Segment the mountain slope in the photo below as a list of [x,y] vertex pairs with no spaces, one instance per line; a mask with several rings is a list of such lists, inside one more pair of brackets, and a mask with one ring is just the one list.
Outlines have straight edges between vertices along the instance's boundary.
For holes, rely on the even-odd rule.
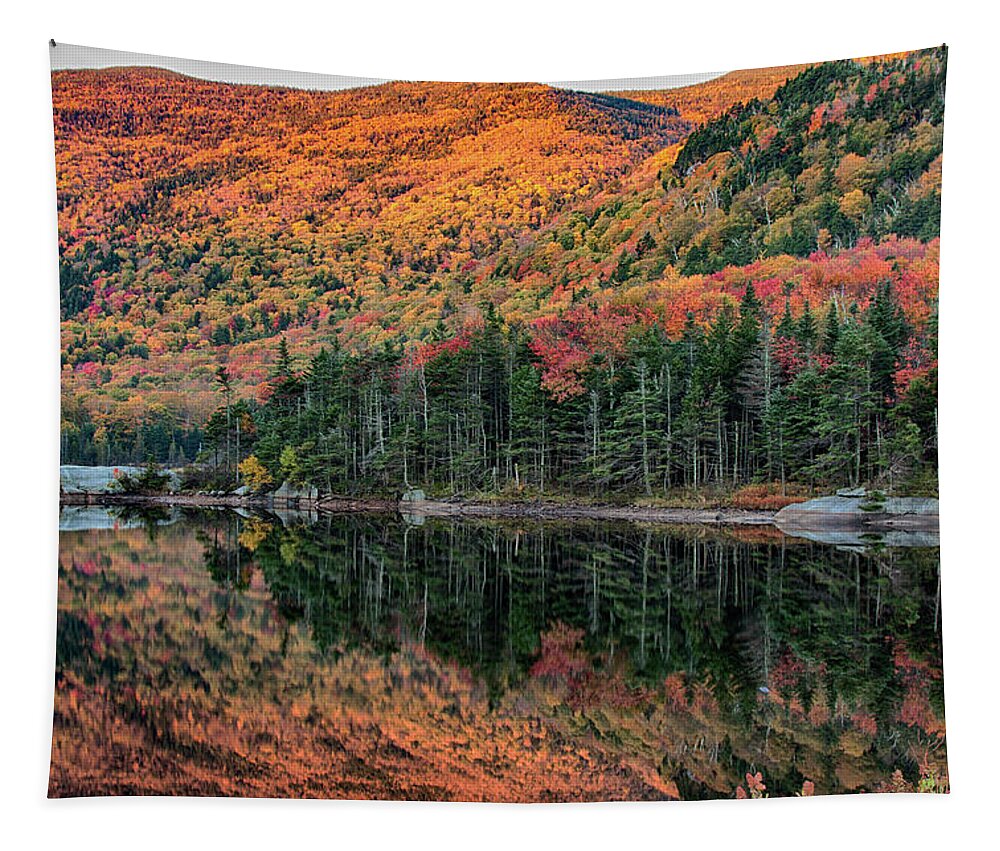
[[700,125],[716,118],[738,104],[754,99],[767,100],[779,86],[806,69],[810,65],[801,64],[768,68],[732,71],[705,82],[666,90],[638,90],[613,92],[618,96],[676,110],[688,120]]
[[454,334],[481,321],[481,305],[489,302],[507,324],[529,326],[577,311],[640,302],[655,306],[668,333],[679,333],[689,311],[706,324],[752,280],[771,315],[837,299],[862,310],[874,293],[875,274],[895,279],[906,315],[919,326],[931,315],[936,283],[945,52],[938,49],[896,57],[731,75],[685,90],[617,96],[566,92],[542,86],[398,83],[344,92],[309,92],[216,84],[149,69],[57,73],[53,75],[62,262],[64,430],[134,434],[138,424],[158,424],[179,435],[201,426],[218,403],[216,369],[224,363],[237,388],[259,388],[270,379],[278,335],[303,355],[335,341],[359,349]]

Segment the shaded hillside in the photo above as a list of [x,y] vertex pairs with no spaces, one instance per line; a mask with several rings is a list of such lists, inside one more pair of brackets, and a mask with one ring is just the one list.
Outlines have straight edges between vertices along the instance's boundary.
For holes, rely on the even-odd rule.
[[845,62],[816,66],[778,88],[772,101],[741,104],[692,133],[682,145],[654,156],[656,171],[643,164],[618,184],[566,215],[530,247],[498,263],[531,270],[534,256],[543,255],[542,271],[551,282],[574,288],[669,277],[668,266],[685,276],[749,264],[763,257],[785,254],[806,257],[818,250],[831,254],[853,247],[865,236],[878,241],[891,234],[929,240],[937,236],[939,225],[945,53],[936,50],[882,64]]
[[[755,99],[765,101],[771,98],[780,86],[809,68],[821,63],[807,63],[791,65],[731,71],[705,82],[666,90],[620,90],[612,93],[630,99],[677,110],[682,117],[699,125],[717,118],[735,106]],[[907,51],[860,58],[853,61],[863,64],[879,64],[909,57],[912,52]]]

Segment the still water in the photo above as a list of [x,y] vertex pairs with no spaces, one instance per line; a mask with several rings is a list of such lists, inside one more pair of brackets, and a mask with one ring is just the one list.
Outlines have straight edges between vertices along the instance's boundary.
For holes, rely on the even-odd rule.
[[55,711],[50,796],[138,794],[535,801],[693,799],[947,789],[941,646],[939,551],[936,547],[834,546],[785,536],[768,526],[716,530],[622,523],[431,520],[416,524],[390,514],[313,517],[242,516],[231,512],[166,512],[139,516],[115,509],[65,508],[61,517]]

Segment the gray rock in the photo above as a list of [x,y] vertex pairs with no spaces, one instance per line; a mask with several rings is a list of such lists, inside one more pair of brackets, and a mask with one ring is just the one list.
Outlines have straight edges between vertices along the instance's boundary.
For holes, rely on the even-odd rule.
[[837,529],[852,530],[873,528],[892,529],[936,529],[938,525],[939,504],[937,499],[916,497],[891,497],[880,503],[862,501],[855,497],[838,496],[819,498],[786,506],[775,515],[775,523],[782,530],[806,530]]
[[181,516],[177,509],[171,508],[166,517],[159,517],[153,521],[141,517],[123,518],[117,510],[101,506],[61,506],[59,516],[59,532],[65,532],[104,529],[120,529],[145,527],[151,522],[158,526],[163,526],[176,522]]
[[[135,476],[141,475],[143,468],[129,465],[101,466],[62,465],[60,469],[60,490],[65,493],[88,493],[93,494],[114,493],[116,480],[124,475]],[[173,492],[180,488],[180,478],[175,470],[162,470],[167,477],[167,490]]]
[[318,499],[318,490],[314,487],[295,486],[285,481],[272,495],[275,501],[290,502],[297,502],[300,500],[314,500]]
[[935,498],[919,497],[905,497],[901,498],[891,497],[885,500],[883,509],[885,513],[898,516],[932,516],[937,517],[939,513],[939,500]]
[[403,493],[401,497],[401,502],[421,502],[426,501],[426,494],[422,489],[414,488]]
[[791,537],[808,540],[848,550],[862,551],[880,547],[895,548],[909,548],[913,547],[930,548],[940,547],[940,536],[937,528],[894,528],[875,525],[861,527],[854,529],[832,528],[807,529],[793,526],[781,527],[783,532]]
[[848,498],[864,498],[867,494],[865,487],[859,487],[855,488],[847,488],[836,490],[836,496]]

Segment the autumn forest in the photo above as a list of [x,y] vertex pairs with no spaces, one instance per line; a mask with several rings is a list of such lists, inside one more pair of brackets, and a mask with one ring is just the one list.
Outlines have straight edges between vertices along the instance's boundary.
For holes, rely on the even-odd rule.
[[62,304],[62,459],[67,464],[156,464],[187,469],[191,488],[272,490],[284,481],[329,493],[390,494],[417,487],[439,495],[504,494],[655,497],[700,490],[781,492],[860,485],[913,495],[937,495],[937,296],[946,48],[888,56],[729,74],[692,87],[655,91],[584,93],[531,84],[398,83],[326,92],[221,84],[148,68],[53,72]]
[[946,47],[873,57],[730,73],[684,88],[587,92],[540,84],[394,82],[331,92],[215,82],[148,67],[52,71],[60,258],[62,399],[58,603],[50,796],[179,795],[537,802],[744,799],[853,793],[949,791],[944,695],[938,500],[938,289]]

